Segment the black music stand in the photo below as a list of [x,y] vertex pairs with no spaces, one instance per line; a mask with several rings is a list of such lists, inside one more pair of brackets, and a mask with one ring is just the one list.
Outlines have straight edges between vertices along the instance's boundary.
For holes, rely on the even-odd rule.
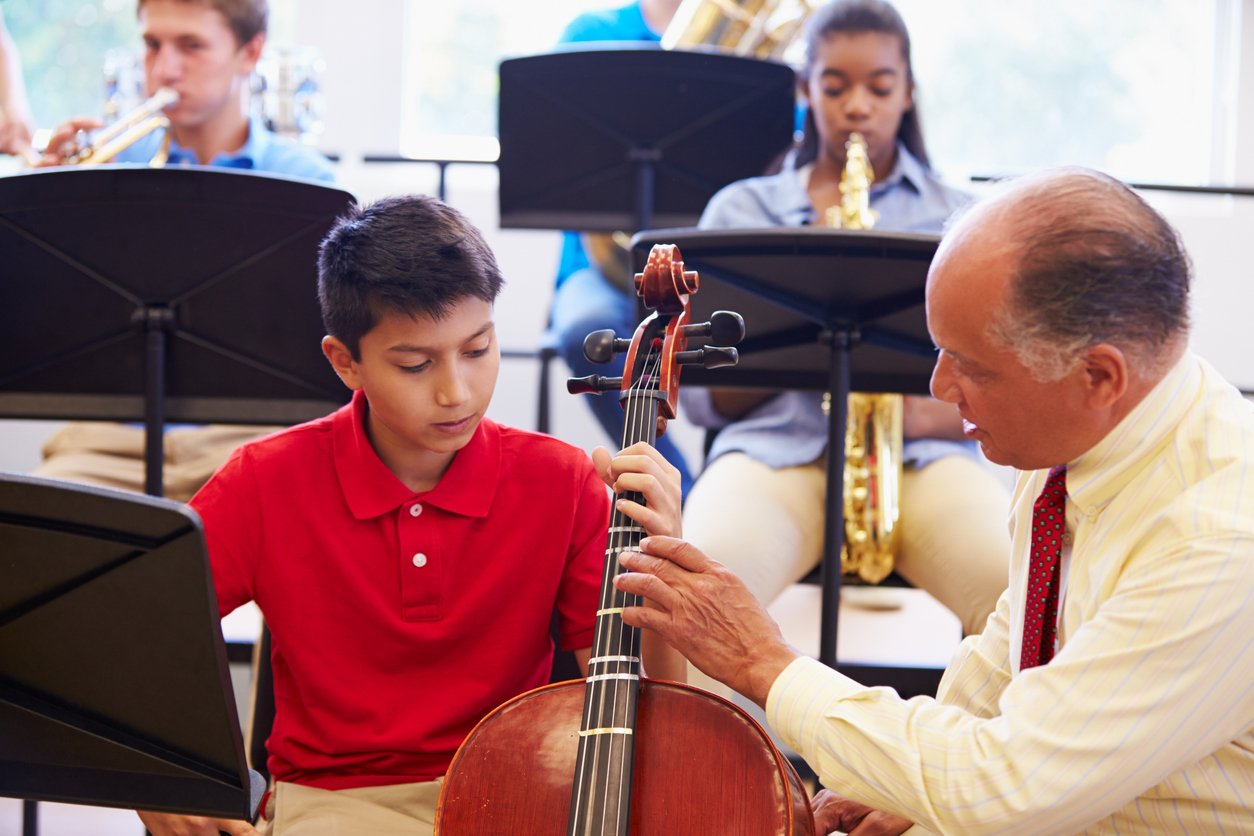
[[923,308],[926,273],[937,247],[939,236],[806,227],[756,230],[659,229],[639,233],[632,239],[633,261],[641,270],[654,243],[678,244],[686,268],[699,272],[700,292],[692,296],[692,321],[705,321],[714,309],[733,310],[744,314],[746,335],[738,345],[740,364],[711,373],[696,366],[684,370],[686,384],[815,390],[831,392],[827,470],[828,496],[822,578],[820,661],[836,668],[837,619],[841,581],[840,554],[844,537],[843,503],[844,443],[848,393],[854,391],[926,394],[935,358]]
[[247,766],[199,517],[181,504],[135,494],[13,474],[0,474],[0,540],[5,546],[0,567],[0,796],[252,819],[266,785]]
[[784,64],[711,52],[666,51],[653,44],[616,44],[600,49],[579,43],[580,48],[506,60],[500,64],[499,124],[500,222],[502,227],[612,231],[694,223],[713,193],[731,181],[760,174],[791,140],[795,116],[795,74]]
[[54,169],[0,178],[0,333],[5,334],[5,351],[0,352],[0,417],[144,421],[146,429],[146,493],[161,495],[164,422],[294,423],[328,413],[349,397],[317,348],[323,332],[316,296],[316,248],[332,223],[354,200],[349,193],[310,181],[215,168],[151,168],[116,165],[93,169]]

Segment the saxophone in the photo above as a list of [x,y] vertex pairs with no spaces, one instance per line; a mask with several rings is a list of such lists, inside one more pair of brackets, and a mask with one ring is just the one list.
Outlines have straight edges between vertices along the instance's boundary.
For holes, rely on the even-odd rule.
[[[845,440],[845,467],[843,477],[843,501],[845,541],[841,557],[843,574],[855,574],[868,583],[878,583],[890,573],[900,537],[899,524],[902,463],[904,398],[898,393],[875,394],[855,392],[848,395],[848,415]],[[839,186],[840,202],[826,211],[826,226],[850,229],[870,229],[879,217],[869,206],[869,190],[874,178],[864,138],[854,131],[846,144],[847,157]],[[830,392],[825,398],[824,407],[830,410]]]

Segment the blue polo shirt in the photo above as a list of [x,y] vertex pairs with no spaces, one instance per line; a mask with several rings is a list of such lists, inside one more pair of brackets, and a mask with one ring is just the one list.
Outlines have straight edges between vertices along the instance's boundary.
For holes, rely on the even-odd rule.
[[[243,145],[235,151],[217,155],[207,164],[212,167],[241,169],[328,182],[336,180],[332,164],[317,150],[286,137],[282,137],[267,129],[259,118],[253,116],[249,122],[249,136]],[[117,155],[115,161],[122,163],[146,163],[156,154],[165,137],[165,131],[155,131]],[[167,167],[198,165],[197,157],[193,152],[181,146],[171,138]]]
[[559,40],[562,44],[579,42],[646,41],[659,42],[661,35],[652,31],[646,24],[640,3],[636,2],[621,7],[587,12],[576,17],[564,30]]

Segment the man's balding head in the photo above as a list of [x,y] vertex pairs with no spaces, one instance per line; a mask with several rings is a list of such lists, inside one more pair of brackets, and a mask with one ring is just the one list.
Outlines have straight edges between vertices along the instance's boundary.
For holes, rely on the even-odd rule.
[[1119,347],[1140,370],[1152,375],[1172,364],[1187,338],[1190,264],[1178,235],[1168,222],[1127,186],[1097,171],[1066,167],[1019,178],[978,207],[953,230],[995,215],[1015,252],[1015,263],[1002,307],[990,323],[995,335],[1010,345],[1039,379],[1055,379],[1074,363],[1083,349],[1103,342]]
[[1022,178],[977,205],[946,234],[930,268],[927,290],[928,325],[939,352],[931,386],[936,398],[958,405],[967,437],[979,442],[988,459],[1026,470],[1068,462],[1098,443],[1151,390],[1181,355],[1187,343],[1189,264],[1174,230],[1127,187],[1101,174],[1068,168]]

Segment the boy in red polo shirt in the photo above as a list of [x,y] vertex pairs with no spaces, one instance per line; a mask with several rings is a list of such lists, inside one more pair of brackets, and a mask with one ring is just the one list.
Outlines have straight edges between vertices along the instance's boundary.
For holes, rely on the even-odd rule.
[[[478,230],[456,211],[429,197],[381,200],[340,220],[321,246],[318,292],[327,333],[322,350],[353,395],[352,403],[328,416],[242,446],[190,503],[202,516],[221,615],[256,600],[272,633],[276,718],[267,748],[275,785],[257,829],[266,834],[431,833],[441,777],[464,736],[492,707],[548,681],[553,652],[549,625],[556,612],[561,647],[573,650],[586,671],[599,593],[609,513],[606,485],[644,492],[649,508],[626,502],[622,509],[655,534],[679,532],[679,475],[652,449],[634,449],[613,459],[598,449],[597,466],[581,451],[556,439],[499,425],[485,416],[500,367],[492,309],[502,281],[494,257]],[[246,823],[146,813],[140,816],[155,835],[255,831]],[[645,655],[655,673],[673,678],[683,660],[648,635]]]

